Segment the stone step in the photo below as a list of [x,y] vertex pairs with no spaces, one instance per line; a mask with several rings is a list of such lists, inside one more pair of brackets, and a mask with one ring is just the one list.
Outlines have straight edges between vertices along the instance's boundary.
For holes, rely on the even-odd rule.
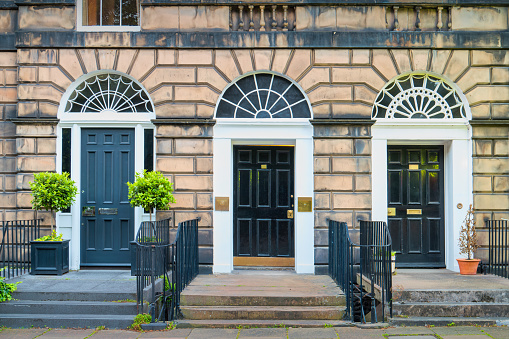
[[181,305],[186,306],[346,306],[345,296],[342,294],[335,296],[279,296],[255,295],[252,292],[247,295],[240,295],[236,296],[232,295],[189,294],[189,292],[184,291],[181,295]]
[[108,291],[78,292],[73,291],[71,292],[51,292],[29,291],[17,291],[12,294],[13,299],[21,300],[44,301],[48,300],[59,301],[108,301],[131,300],[136,300],[136,292],[132,293],[118,292],[119,293]]
[[472,317],[468,318],[462,317],[394,317],[389,319],[389,324],[392,326],[402,326],[406,327],[413,326],[475,326],[505,326],[509,325],[509,321],[507,318],[487,317]]
[[263,328],[286,327],[318,328],[324,328],[325,326],[342,327],[352,327],[353,323],[349,321],[337,320],[260,320],[254,320],[238,319],[228,320],[222,319],[200,320],[195,320],[184,319],[175,321],[177,328],[236,328],[240,327],[249,328]]
[[111,314],[120,315],[131,315],[133,316],[137,314],[137,307],[135,302],[109,302],[87,301],[42,301],[20,300],[10,300],[12,301],[0,303],[0,314],[57,314],[61,313],[66,314],[99,314],[107,315]]
[[482,302],[505,303],[509,303],[509,290],[481,289],[483,290],[408,290],[400,291],[394,290],[393,295],[395,300],[403,300],[406,302]]
[[181,310],[185,319],[201,320],[220,319],[272,320],[277,322],[280,320],[337,320],[342,319],[345,311],[345,307],[339,306],[320,306],[318,307],[296,306],[208,306],[182,306]]
[[401,315],[406,316],[424,317],[428,316],[437,317],[509,317],[509,303],[495,303],[487,302],[465,303],[444,303],[440,302],[428,303],[424,302],[420,303],[416,302],[410,303],[406,303],[393,302],[393,314],[397,316]]
[[28,328],[32,327],[69,328],[95,328],[101,326],[112,329],[125,329],[133,323],[134,315],[107,315],[85,314],[75,315],[77,314],[32,314],[28,317],[27,314],[0,314],[0,326],[4,326],[12,328]]

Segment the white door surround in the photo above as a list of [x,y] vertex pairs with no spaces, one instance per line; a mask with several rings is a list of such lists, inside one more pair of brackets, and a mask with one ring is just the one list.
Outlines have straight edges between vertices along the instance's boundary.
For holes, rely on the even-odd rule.
[[[214,128],[213,151],[214,160],[213,165],[213,197],[229,197],[229,211],[213,211],[213,273],[232,273],[233,267],[233,145],[293,145],[295,154],[295,191],[294,204],[296,206],[297,197],[313,197],[313,128],[308,119],[231,119],[221,118],[216,120]],[[314,212],[298,212],[295,208],[295,272],[300,273],[314,274]]]
[[[472,153],[471,130],[467,120],[457,119],[433,121],[418,119],[406,119],[399,121],[391,120],[379,120],[372,127],[372,219],[387,222],[387,145],[444,145],[444,170],[445,254],[446,268],[455,271],[460,271],[455,258],[460,258],[458,243],[459,231],[469,205],[473,202],[472,187]],[[457,204],[462,204],[463,208],[459,209]]]

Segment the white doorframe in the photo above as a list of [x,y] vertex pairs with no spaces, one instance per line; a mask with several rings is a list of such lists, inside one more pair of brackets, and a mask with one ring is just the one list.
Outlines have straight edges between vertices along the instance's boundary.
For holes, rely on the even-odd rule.
[[[232,273],[233,267],[233,145],[295,145],[295,161],[294,168],[295,172],[294,203],[296,207],[297,197],[313,197],[313,128],[308,119],[263,119],[263,121],[252,119],[235,119],[217,119],[214,128],[213,151],[214,160],[213,169],[213,190],[214,202],[216,197],[229,197],[229,211],[218,211],[214,209],[213,216],[213,273]],[[314,212],[298,212],[295,207],[295,272],[300,273],[314,274]]]
[[[455,271],[460,271],[455,258],[460,258],[458,243],[459,231],[469,205],[473,202],[472,184],[473,180],[472,171],[472,153],[471,128],[466,120],[451,121],[435,121],[413,120],[393,121],[377,121],[372,127],[372,206],[373,220],[379,220],[387,222],[387,144],[402,145],[444,145],[444,186],[445,247],[445,260],[446,268]],[[462,204],[462,209],[458,209],[458,204]]]

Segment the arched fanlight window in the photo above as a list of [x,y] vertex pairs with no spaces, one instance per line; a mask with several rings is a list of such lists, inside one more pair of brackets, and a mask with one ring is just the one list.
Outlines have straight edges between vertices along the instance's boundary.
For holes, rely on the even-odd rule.
[[285,78],[271,73],[256,73],[244,77],[230,85],[225,91],[219,101],[216,113],[216,118],[306,118],[311,118],[311,111],[307,100],[304,94],[296,84]]
[[142,87],[133,80],[125,76],[109,73],[111,74],[99,74],[90,77],[77,86],[68,99],[65,110],[66,113],[100,113],[104,112],[129,113],[153,113],[153,107],[148,95]]
[[398,118],[421,119],[449,119],[466,118],[466,114],[464,104],[457,91],[443,80],[435,76],[428,74],[408,74],[392,81],[380,92],[375,101],[372,113],[372,119],[391,119]]

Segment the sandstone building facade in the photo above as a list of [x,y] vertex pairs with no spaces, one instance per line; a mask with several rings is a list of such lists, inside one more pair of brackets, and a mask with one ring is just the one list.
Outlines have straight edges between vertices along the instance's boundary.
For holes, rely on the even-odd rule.
[[[323,273],[328,260],[327,218],[344,221],[354,228],[360,220],[383,220],[389,223],[394,244],[403,266],[457,268],[459,228],[470,203],[475,207],[482,246],[477,256],[486,260],[487,233],[482,229],[486,219],[509,218],[509,6],[503,1],[429,1],[424,4],[410,1],[287,1],[275,2],[142,0],[138,1],[74,0],[0,0],[0,216],[2,220],[45,218],[49,215],[31,211],[29,185],[36,171],[68,171],[79,186],[80,196],[69,211],[58,214],[57,226],[71,242],[71,266],[129,265],[128,244],[141,221],[149,218],[143,210],[126,207],[125,183],[145,168],[159,170],[174,183],[176,202],[169,211],[158,211],[158,218],[171,217],[174,223],[200,216],[200,263],[216,272],[230,272],[235,265],[290,265],[299,273]],[[96,207],[95,216],[82,215],[83,207]]]

